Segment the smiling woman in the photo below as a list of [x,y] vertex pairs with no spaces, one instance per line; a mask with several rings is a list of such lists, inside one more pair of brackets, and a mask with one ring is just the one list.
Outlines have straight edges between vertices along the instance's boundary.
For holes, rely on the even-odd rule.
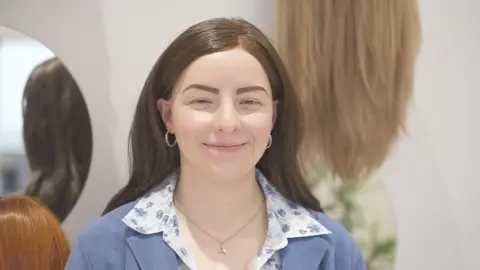
[[364,270],[365,266],[359,249],[344,228],[323,214],[319,202],[311,192],[302,174],[297,158],[302,139],[303,115],[295,89],[277,52],[266,36],[253,25],[241,19],[218,18],[201,22],[190,27],[171,43],[157,61],[148,77],[139,99],[131,129],[131,174],[129,182],[110,202],[105,211],[105,215],[81,234],[66,269],[90,269],[88,262],[97,268],[126,269],[266,269]]
[[[263,154],[267,145],[271,143],[270,134],[274,123],[275,105],[268,78],[261,65],[254,56],[242,49],[234,49],[200,57],[188,67],[177,84],[169,100],[159,99],[157,105],[168,130],[169,134],[174,134],[179,145],[181,154],[180,161],[183,166],[192,166],[197,173],[201,173],[214,184],[218,181],[234,181],[249,168],[253,168]],[[183,186],[181,181],[179,188],[180,194]],[[204,180],[201,185],[207,185]],[[225,155],[228,153],[236,155]]]

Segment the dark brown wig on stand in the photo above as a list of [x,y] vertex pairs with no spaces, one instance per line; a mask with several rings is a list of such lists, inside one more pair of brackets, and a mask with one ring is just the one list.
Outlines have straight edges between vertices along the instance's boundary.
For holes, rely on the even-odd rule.
[[78,199],[82,191],[87,178],[90,165],[92,150],[92,132],[90,120],[86,104],[79,88],[71,74],[57,57],[40,64],[32,72],[25,87],[23,99],[24,107],[23,117],[24,121],[23,133],[26,152],[32,174],[32,178],[26,192],[28,196],[36,197],[51,209],[61,222],[66,218]]

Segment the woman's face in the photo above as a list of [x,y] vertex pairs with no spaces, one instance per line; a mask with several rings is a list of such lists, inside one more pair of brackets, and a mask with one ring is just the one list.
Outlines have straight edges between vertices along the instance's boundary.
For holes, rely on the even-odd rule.
[[157,104],[167,128],[175,136],[170,136],[170,142],[176,138],[180,151],[182,167],[187,165],[204,174],[221,179],[238,178],[252,171],[266,149],[275,118],[275,103],[272,98],[272,92],[267,75],[261,65],[255,57],[242,49],[233,49],[204,56],[196,60],[186,69],[176,85],[171,100],[158,100]]

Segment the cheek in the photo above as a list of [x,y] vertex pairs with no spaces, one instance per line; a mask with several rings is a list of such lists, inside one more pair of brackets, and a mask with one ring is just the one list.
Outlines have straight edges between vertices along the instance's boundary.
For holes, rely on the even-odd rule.
[[173,109],[172,112],[172,120],[173,130],[178,138],[183,141],[188,140],[193,140],[198,136],[203,133],[208,129],[210,121],[208,114],[196,111],[189,108],[185,106],[180,106]]
[[272,118],[271,114],[266,114],[258,115],[260,114],[256,115],[252,115],[247,119],[244,122],[245,127],[247,127],[250,132],[255,136],[256,140],[263,141],[267,141],[273,127]]

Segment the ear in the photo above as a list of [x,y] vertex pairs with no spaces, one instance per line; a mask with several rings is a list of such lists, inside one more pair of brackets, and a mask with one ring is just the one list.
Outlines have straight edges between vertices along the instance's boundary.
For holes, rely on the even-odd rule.
[[156,103],[157,107],[158,110],[165,125],[167,129],[167,130],[171,130],[173,126],[172,123],[172,109],[171,102],[164,99],[158,99]]

